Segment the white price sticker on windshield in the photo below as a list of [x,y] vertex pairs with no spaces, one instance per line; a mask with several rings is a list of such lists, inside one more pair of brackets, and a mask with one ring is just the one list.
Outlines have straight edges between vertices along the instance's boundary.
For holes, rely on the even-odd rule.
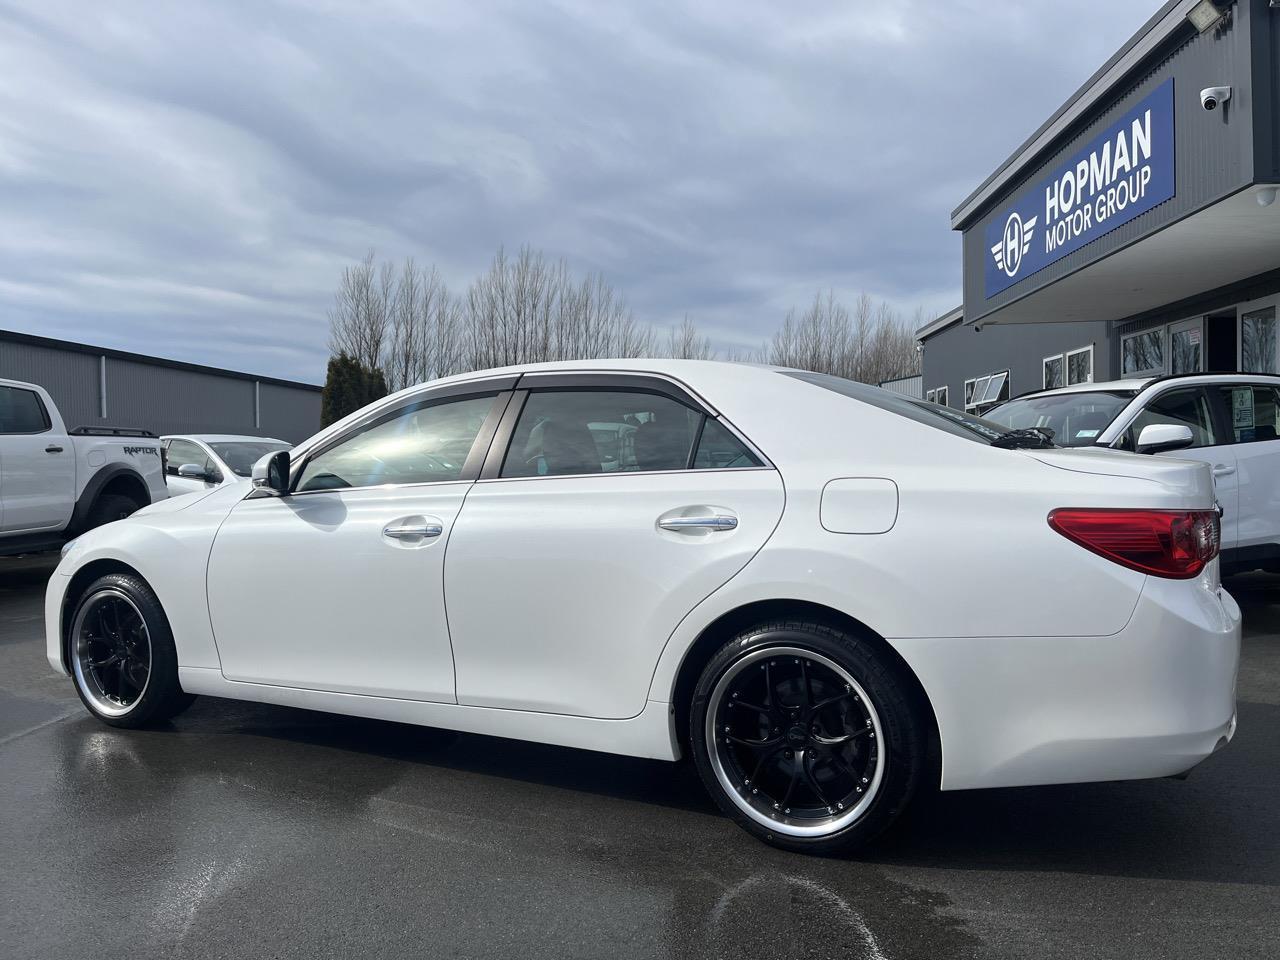
[[1075,433],[1076,438],[1094,438],[1101,432],[1097,429],[1081,429]]
[[1249,428],[1254,427],[1254,408],[1251,387],[1232,389],[1233,425],[1236,429]]

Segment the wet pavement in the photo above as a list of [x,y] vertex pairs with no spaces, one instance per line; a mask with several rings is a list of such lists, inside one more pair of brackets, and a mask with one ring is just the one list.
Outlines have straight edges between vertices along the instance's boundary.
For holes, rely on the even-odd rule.
[[84,714],[68,681],[50,673],[42,653],[41,597],[49,561],[0,560],[0,958],[298,957],[741,958],[1163,957],[1280,957],[1280,578],[1249,577],[1230,584],[1245,610],[1246,635],[1237,740],[1182,782],[1172,780],[942,794],[915,811],[909,826],[859,860],[822,860],[764,848],[717,814],[689,767],[205,698],[163,730],[123,731],[106,728]]

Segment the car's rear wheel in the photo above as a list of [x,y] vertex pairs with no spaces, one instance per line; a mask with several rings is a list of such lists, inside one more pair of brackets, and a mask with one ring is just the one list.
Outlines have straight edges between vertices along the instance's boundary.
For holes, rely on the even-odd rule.
[[189,706],[195,697],[182,692],[178,681],[176,652],[168,622],[151,587],[134,575],[110,574],[92,583],[75,604],[67,640],[69,661],[77,693],[87,708],[104,723],[122,727],[137,727],[169,719]]
[[706,786],[723,810],[750,832],[775,846],[815,853],[849,852],[874,839],[900,815],[921,782],[927,758],[927,735],[909,687],[892,664],[867,640],[813,621],[760,624],[727,642],[705,668],[692,699],[690,739],[696,764]]

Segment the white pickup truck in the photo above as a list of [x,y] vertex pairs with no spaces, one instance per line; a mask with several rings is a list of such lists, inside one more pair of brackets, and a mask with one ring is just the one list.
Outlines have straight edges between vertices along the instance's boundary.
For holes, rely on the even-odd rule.
[[31,383],[0,379],[0,556],[51,549],[83,531],[126,516],[156,500],[167,498],[161,447],[156,435],[145,430],[104,427],[84,427],[68,431],[55,404],[44,389]]

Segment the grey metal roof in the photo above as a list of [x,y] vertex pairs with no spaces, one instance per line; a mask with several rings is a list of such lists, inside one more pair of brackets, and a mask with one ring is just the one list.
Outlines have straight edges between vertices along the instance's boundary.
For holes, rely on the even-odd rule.
[[11,331],[0,330],[0,341],[29,344],[48,348],[149,364],[174,369],[204,373],[319,392],[323,386],[272,377],[258,375],[227,369],[156,357],[125,351]]

